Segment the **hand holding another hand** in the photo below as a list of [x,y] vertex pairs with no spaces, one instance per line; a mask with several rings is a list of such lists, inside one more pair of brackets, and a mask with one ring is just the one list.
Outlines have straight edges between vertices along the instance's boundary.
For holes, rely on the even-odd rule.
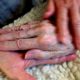
[[73,43],[66,44],[60,43],[58,39],[55,26],[54,26],[48,21],[43,21],[41,22],[37,22],[37,23],[35,22],[27,24],[24,25],[19,27],[20,28],[14,28],[16,27],[12,28],[2,29],[0,31],[0,50],[3,51],[9,51],[24,50],[29,50],[31,51],[27,52],[28,57],[27,55],[26,59],[36,58],[39,59],[46,59],[50,58],[63,56],[68,55],[74,53],[74,48],[72,44]]
[[80,0],[48,0],[47,10],[46,10],[44,14],[44,18],[48,18],[55,15],[53,14],[56,14],[56,22],[55,20],[57,31],[58,29],[58,34],[59,40],[63,43],[68,43],[73,41],[75,45],[76,48],[80,50]]

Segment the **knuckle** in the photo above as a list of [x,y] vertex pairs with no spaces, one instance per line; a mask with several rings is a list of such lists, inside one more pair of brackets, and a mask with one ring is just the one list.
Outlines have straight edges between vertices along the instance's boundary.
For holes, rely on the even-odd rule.
[[18,39],[20,40],[16,40],[16,42],[18,49],[22,49],[23,48],[22,43],[22,39]]
[[38,42],[40,47],[44,48],[48,49],[47,48],[53,44],[53,37],[49,35],[46,35],[39,37]]
[[55,31],[55,27],[51,24],[50,23],[46,23],[41,25],[41,29],[42,33],[48,33],[49,34],[54,32]]

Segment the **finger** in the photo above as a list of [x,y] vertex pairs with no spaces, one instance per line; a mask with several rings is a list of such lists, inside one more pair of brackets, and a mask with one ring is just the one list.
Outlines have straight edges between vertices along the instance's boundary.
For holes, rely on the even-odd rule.
[[67,61],[71,61],[76,59],[77,57],[77,55],[75,54],[71,54],[73,55],[70,55],[58,58],[54,58],[45,60],[25,60],[25,67],[32,67],[38,65],[51,64],[59,64]]
[[54,0],[48,0],[47,8],[45,12],[43,17],[46,18],[48,18],[54,14],[55,10]]
[[14,27],[9,27],[1,29],[0,30],[0,34],[2,34],[11,32],[23,30],[29,31],[28,30],[33,28],[37,26],[35,25],[37,25],[41,22],[39,21],[31,21],[33,22],[29,22],[20,26],[14,26],[16,27],[12,26]]
[[[47,36],[43,35],[45,36],[37,38],[25,39],[19,39],[11,41],[4,41],[0,42],[0,50],[6,50],[4,51],[9,50],[25,50],[37,48],[37,49],[46,50],[51,50],[49,51],[53,50],[57,50],[55,51],[59,50],[63,50],[63,51],[67,49],[67,48],[70,49],[68,48],[74,49],[73,45],[69,45],[69,48],[68,45],[64,46],[66,45],[62,45],[55,42],[55,38],[54,38],[52,34],[52,36],[50,35],[45,35]],[[41,39],[40,40],[40,38],[41,38]]]
[[[48,34],[53,32],[54,30],[53,25],[48,22],[50,21],[45,20],[47,21],[43,21],[37,24],[36,25],[36,26],[28,30],[26,29],[22,30],[18,30],[17,32],[17,30],[5,33],[1,34],[0,37],[0,41],[14,40],[16,39],[23,38],[29,38],[37,36],[44,33],[44,34],[48,33]],[[31,22],[30,26],[32,24]],[[28,22],[28,24],[29,24],[29,23]],[[24,29],[24,26],[23,27]],[[25,25],[25,27],[26,27],[26,26]]]
[[0,42],[0,50],[6,51],[9,50],[13,50],[11,51],[18,50],[26,50],[30,49],[37,48],[38,44],[37,41],[38,40],[34,38],[32,39],[20,39],[12,41],[6,41]]
[[[46,49],[52,50],[53,49],[53,45],[57,43],[54,41],[54,39],[55,40],[53,36],[48,36],[48,34],[46,38],[43,34],[43,36],[45,38],[40,37],[39,39],[39,37],[35,38],[25,39],[17,39],[10,41],[1,41],[0,44],[0,50],[6,50],[4,51],[9,50],[25,50],[37,48],[44,50],[48,50]],[[53,40],[54,42],[53,44]],[[40,39],[41,38],[43,39]]]
[[26,59],[35,59],[39,60],[44,59],[48,59],[52,57],[53,57],[54,53],[53,52],[53,56],[52,53],[51,55],[49,51],[44,51],[37,49],[33,50],[31,50],[26,53],[25,58]]
[[73,4],[70,9],[71,20],[74,34],[73,37],[74,35],[74,41],[76,45],[77,49],[79,49],[80,51],[80,18],[79,7],[76,1],[77,0],[73,0]]
[[1,34],[0,37],[0,41],[15,40],[15,39],[26,38],[30,38],[36,36],[38,36],[40,33],[40,29],[38,28],[34,28],[36,29],[31,29],[27,31],[28,30],[15,31],[4,34]]
[[74,53],[76,53],[74,49],[72,47],[70,48],[71,47],[66,47],[65,51],[64,49],[62,50],[58,49],[60,48],[50,51],[45,51],[37,49],[34,49],[27,52],[25,56],[25,59],[48,59],[58,57],[64,56]]
[[47,57],[45,51],[40,50],[36,49],[32,50],[31,50],[26,53],[25,58],[26,59],[46,59]]
[[[60,1],[58,2],[58,0],[56,0],[56,6],[57,6],[57,23],[56,24],[57,24],[57,29],[58,29],[58,35],[60,42],[64,43],[64,44],[68,44],[71,43],[71,36],[70,36],[69,29],[68,29],[68,10],[64,4],[64,3],[60,2]],[[59,3],[58,5],[57,3]],[[61,0],[62,1],[62,0]],[[60,3],[59,2],[60,2]],[[59,4],[60,4],[60,5]],[[61,4],[62,4],[62,5]],[[61,6],[60,6],[61,5]]]
[[[24,50],[24,49],[41,48],[42,45],[42,49],[48,49],[49,48],[50,49],[49,45],[52,45],[52,42],[56,39],[53,37],[53,35],[50,36],[50,34],[48,33],[44,35],[42,35],[36,38],[31,38],[31,39],[16,39],[12,41],[2,41],[2,42],[0,42],[0,50]],[[49,28],[48,31],[47,30],[46,31],[44,30],[44,32],[49,32]],[[42,31],[42,28],[41,31]],[[52,30],[52,28],[51,29]],[[47,35],[45,36],[45,35]],[[53,44],[54,44],[55,42]],[[44,29],[44,28],[43,28]],[[39,29],[40,30],[40,29]],[[39,31],[38,32],[39,32]],[[51,33],[51,32],[50,32]],[[49,34],[49,35],[48,35]],[[42,37],[41,36],[42,36]],[[44,43],[44,44],[43,43]]]

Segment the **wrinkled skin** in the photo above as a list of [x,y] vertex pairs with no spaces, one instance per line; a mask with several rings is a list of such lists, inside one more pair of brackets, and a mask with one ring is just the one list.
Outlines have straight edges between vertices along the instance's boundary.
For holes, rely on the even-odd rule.
[[[74,47],[73,47],[72,43],[70,43],[64,44],[58,41],[58,39],[56,31],[55,26],[54,26],[48,21],[40,21],[42,22],[38,21],[40,22],[32,22],[21,26],[16,28],[16,27],[9,28],[5,29],[0,29],[0,69],[2,69],[6,74],[6,75],[12,79],[23,80],[36,80],[36,79],[27,73],[25,73],[24,69],[30,67],[38,65],[47,64],[53,64],[62,63],[62,62],[74,60],[77,56],[76,56]],[[17,52],[12,52],[15,51],[18,50],[29,50],[25,53],[25,57],[24,54],[20,54]]]
[[[58,30],[58,36],[60,41],[66,44],[67,43],[71,42],[73,40],[76,47],[76,48],[80,50],[80,0],[48,0],[48,5],[46,10],[44,14],[44,18],[48,18],[52,16],[54,16],[54,14],[58,14],[56,16],[56,23],[55,21],[56,25],[56,26]],[[70,22],[71,25],[69,25],[69,20]],[[69,28],[70,26],[71,30]],[[72,31],[72,35],[71,33]]]
[[[9,51],[22,50],[37,49],[39,49],[39,52],[41,49],[43,53],[41,54],[46,53],[48,53],[48,55],[49,53],[48,58],[50,54],[51,55],[58,56],[59,54],[61,55],[62,53],[62,57],[64,55],[68,55],[69,53],[73,53],[74,49],[73,45],[71,44],[73,43],[69,43],[65,44],[59,42],[57,36],[55,28],[49,21],[44,21],[37,23],[35,26],[35,23],[33,27],[31,23],[31,26],[30,24],[28,25],[24,25],[22,28],[24,29],[20,30],[22,29],[16,30],[18,29],[14,30],[11,30],[10,32],[10,29],[8,33],[8,31],[5,31],[9,29],[4,29],[0,31],[1,32],[0,39],[0,50],[5,51]],[[51,54],[54,52],[55,52],[55,54]],[[30,29],[28,27],[29,25]],[[35,55],[35,52],[34,53]]]

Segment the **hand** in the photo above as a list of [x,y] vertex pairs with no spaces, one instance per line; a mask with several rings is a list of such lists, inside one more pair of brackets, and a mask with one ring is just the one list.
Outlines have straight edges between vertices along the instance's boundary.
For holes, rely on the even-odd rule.
[[[27,65],[27,63],[29,63],[30,61],[28,61],[26,60],[26,61],[24,59],[22,59],[22,54],[16,53],[15,52],[2,52],[2,51],[0,51],[0,68],[6,74],[7,77],[10,78],[11,80],[37,80],[32,76],[31,75],[25,72],[25,69]],[[28,62],[26,63],[26,62]],[[26,66],[25,65],[26,65]]]
[[13,79],[16,80],[36,80],[34,77],[29,74],[25,72],[25,68],[31,67],[36,65],[49,64],[62,63],[62,62],[74,60],[76,58],[76,54],[73,54],[65,57],[57,58],[53,59],[55,58],[51,59],[45,60],[36,60],[32,59],[30,60],[26,60],[22,59],[22,54],[17,53],[13,52],[4,52],[0,51],[0,68],[7,76],[9,78],[13,80]]
[[[59,40],[63,43],[68,44],[66,43],[72,42],[72,38],[74,42],[77,49],[80,49],[80,0],[48,0],[48,4],[46,12],[44,14],[44,18],[48,18],[52,16],[54,16],[55,12],[57,14],[56,19],[56,25],[58,30],[58,34]],[[70,20],[71,27],[70,24],[68,28],[68,25]],[[70,29],[69,31],[69,27],[73,30],[71,31]],[[71,36],[71,32],[73,32],[72,34]]]
[[[14,29],[16,28],[12,29],[13,28],[9,29],[11,28],[5,29],[1,29],[0,32],[1,33],[0,38],[0,50],[26,50],[30,49],[39,48],[40,49],[41,48],[47,50],[45,49],[49,49],[49,47],[51,44],[54,45],[57,43],[56,35],[54,33],[54,29],[53,25],[46,21],[42,21],[44,22],[35,23],[34,21],[34,24],[31,23],[20,27],[19,29]],[[54,40],[54,44],[53,42]]]
[[[39,23],[34,22],[34,23],[27,24],[16,29],[16,28],[1,29],[0,32],[1,36],[0,34],[0,50],[3,51],[8,51],[23,50],[31,50],[33,51],[30,51],[29,55],[31,56],[31,55],[35,57],[32,58],[43,59],[48,59],[50,58],[63,56],[68,55],[74,53],[74,48],[72,44],[72,43],[64,45],[66,44],[63,44],[59,43],[58,39],[57,38],[57,33],[54,31],[56,31],[55,28],[50,22],[46,21],[41,21],[43,22],[37,22]],[[37,51],[33,50],[35,49],[37,49]],[[27,57],[30,58],[29,56]],[[28,56],[28,53],[27,54]]]

